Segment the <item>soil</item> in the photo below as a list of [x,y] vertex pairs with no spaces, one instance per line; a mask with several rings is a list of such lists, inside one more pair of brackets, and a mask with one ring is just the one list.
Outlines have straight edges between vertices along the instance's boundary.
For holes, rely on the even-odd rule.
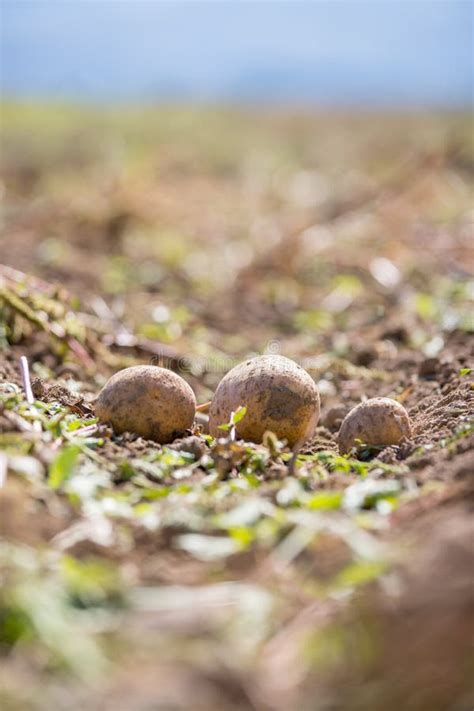
[[[90,425],[100,463],[90,462],[84,478],[105,470],[111,482],[97,500],[112,499],[117,511],[94,519],[94,500],[81,503],[67,488],[51,489],[47,483],[55,456],[67,442],[63,431],[41,437],[21,405],[0,407],[0,431],[8,475],[0,495],[1,534],[5,547],[0,621],[20,608],[21,593],[37,579],[15,562],[20,550],[33,550],[44,586],[56,578],[59,556],[112,566],[121,579],[120,594],[107,589],[107,602],[91,611],[75,582],[86,621],[77,654],[87,656],[88,633],[107,661],[107,671],[96,675],[85,665],[72,670],[63,643],[52,642],[32,611],[33,629],[11,646],[0,636],[4,708],[13,709],[231,711],[364,710],[467,711],[473,703],[471,682],[473,598],[474,415],[474,343],[468,290],[474,265],[468,215],[474,165],[461,117],[315,117],[307,115],[216,117],[220,156],[207,154],[203,124],[189,130],[180,145],[165,118],[159,145],[148,115],[129,127],[90,115],[82,127],[86,146],[106,136],[125,141],[127,158],[118,173],[91,152],[77,174],[68,141],[82,122],[72,111],[51,165],[31,148],[30,170],[25,173],[26,145],[21,162],[8,153],[4,171],[6,210],[0,274],[4,348],[0,354],[0,388],[24,398],[20,356],[28,357],[35,400],[77,417],[83,428],[94,415],[94,400],[109,374],[126,365],[155,362],[179,372],[192,386],[200,403],[209,400],[219,380],[234,364],[256,353],[283,353],[306,368],[321,389],[321,417],[314,439],[297,453],[270,441],[250,447],[229,437],[216,446],[205,435],[206,415],[169,449],[182,463],[155,465],[164,448],[129,432],[117,437],[104,423]],[[337,459],[337,432],[346,413],[363,399],[380,396],[396,398],[408,410],[413,435],[399,445],[354,451],[349,467]],[[373,487],[395,484],[394,495],[371,493],[355,511],[316,497],[357,491],[363,480]],[[225,138],[241,121],[244,145],[231,150]],[[333,138],[334,157],[318,146],[314,130]],[[134,519],[126,507],[140,506],[148,486],[147,517]],[[249,540],[219,556],[217,547],[241,536]],[[241,506],[255,506],[233,524],[222,523]],[[12,292],[38,316],[36,322],[11,296]],[[46,615],[63,619],[62,602]],[[213,539],[204,551],[198,547],[202,535]],[[6,126],[6,136],[16,136],[14,124]],[[116,607],[115,593],[127,601]],[[337,152],[339,139],[348,151]],[[374,572],[382,557],[383,572]]]

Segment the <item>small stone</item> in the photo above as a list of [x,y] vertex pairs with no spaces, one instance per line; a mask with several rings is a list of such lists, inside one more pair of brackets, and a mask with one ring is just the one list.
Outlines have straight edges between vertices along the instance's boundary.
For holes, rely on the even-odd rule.
[[194,455],[196,461],[200,459],[208,450],[206,444],[200,437],[193,435],[176,440],[169,447],[169,449],[189,453]]
[[34,397],[38,400],[42,400],[46,396],[47,392],[47,387],[43,379],[37,377],[32,380],[31,384],[32,390]]
[[321,424],[329,430],[329,431],[334,432],[338,431],[341,425],[343,420],[347,414],[348,410],[346,406],[341,405],[337,405],[329,409],[322,419]]
[[439,358],[435,357],[430,357],[424,359],[420,364],[418,369],[418,373],[420,377],[428,377],[432,376],[436,374],[440,365]]

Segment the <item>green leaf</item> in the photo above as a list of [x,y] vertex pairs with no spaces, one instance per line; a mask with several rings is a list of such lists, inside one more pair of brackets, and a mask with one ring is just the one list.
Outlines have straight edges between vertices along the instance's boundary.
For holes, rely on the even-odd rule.
[[380,577],[387,570],[387,563],[383,561],[360,560],[350,564],[341,571],[336,577],[334,581],[334,586],[336,589],[350,587],[355,587],[366,584]]
[[415,310],[418,316],[422,319],[427,321],[431,321],[435,316],[437,312],[436,305],[432,297],[428,294],[422,293],[418,293],[415,297]]
[[49,472],[48,483],[49,487],[55,490],[61,487],[61,486],[71,475],[74,469],[78,457],[81,450],[77,445],[70,445],[63,448],[57,455],[50,465]]
[[466,368],[461,368],[459,372],[460,376],[463,377],[469,375],[472,371],[472,369],[468,367],[464,367]]
[[309,311],[299,311],[294,318],[294,324],[296,329],[304,332],[309,330],[316,331],[328,331],[333,325],[333,316],[328,312],[320,310],[313,310]]
[[242,549],[249,547],[255,539],[255,534],[250,527],[235,527],[228,530],[228,532],[230,537],[236,541]]
[[234,425],[241,421],[246,414],[247,412],[247,407],[239,407],[232,417],[232,422]]
[[229,422],[218,426],[218,429],[225,431],[228,431],[239,422],[241,421],[247,412],[247,408],[241,406],[232,414]]
[[351,485],[344,490],[342,506],[348,511],[354,512],[364,508],[369,509],[374,507],[379,500],[389,498],[392,503],[401,493],[401,485],[399,481],[394,479],[385,480],[365,479]]
[[122,594],[122,589],[119,571],[111,562],[97,558],[92,558],[84,560],[78,560],[71,556],[65,555],[60,561],[60,570],[68,593],[74,605],[83,608],[107,605],[116,605],[121,602]]
[[306,502],[306,507],[313,510],[328,510],[340,508],[343,496],[342,492],[332,491],[323,491],[315,494]]

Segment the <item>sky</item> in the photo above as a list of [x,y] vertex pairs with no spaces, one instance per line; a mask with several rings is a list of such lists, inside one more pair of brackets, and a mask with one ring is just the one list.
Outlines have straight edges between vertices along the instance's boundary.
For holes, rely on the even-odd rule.
[[114,101],[287,102],[338,105],[464,106],[472,102],[473,39],[473,3],[469,0],[298,0],[246,2],[242,0],[199,1],[113,0],[0,0],[2,13],[1,32],[1,89],[4,97]]

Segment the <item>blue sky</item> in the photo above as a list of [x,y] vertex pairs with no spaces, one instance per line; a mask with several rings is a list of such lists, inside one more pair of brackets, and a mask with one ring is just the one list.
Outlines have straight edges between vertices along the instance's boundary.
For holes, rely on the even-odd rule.
[[218,2],[169,2],[130,0],[2,0],[2,90],[6,96],[78,99],[89,101],[131,100],[268,101],[326,104],[425,105],[462,106],[472,101],[472,3],[468,0],[349,0],[261,2],[224,1]]

